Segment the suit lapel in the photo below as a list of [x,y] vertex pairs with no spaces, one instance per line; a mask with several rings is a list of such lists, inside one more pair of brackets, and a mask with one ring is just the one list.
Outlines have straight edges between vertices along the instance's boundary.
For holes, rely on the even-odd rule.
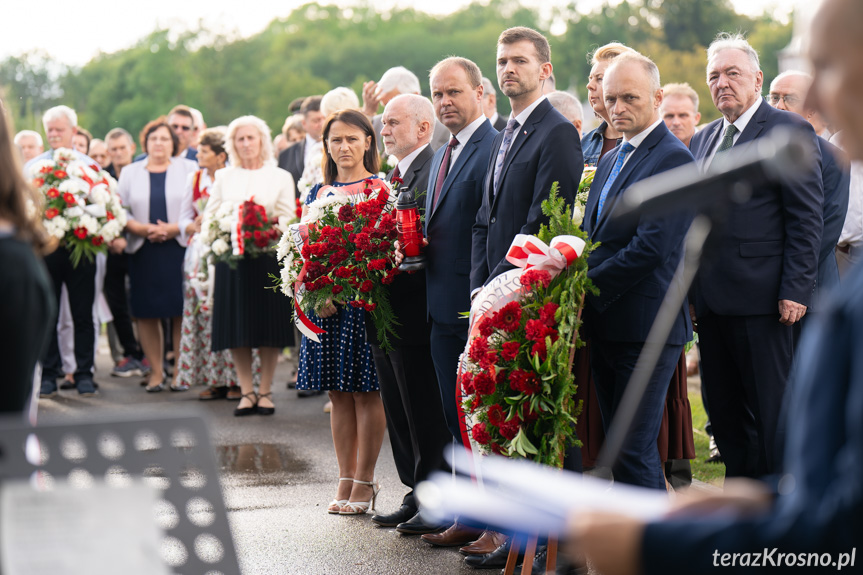
[[[514,140],[505,158],[501,171],[499,181],[499,189],[503,188],[507,172],[513,160],[521,149],[530,138],[535,129],[535,124],[541,122],[551,106],[548,100],[544,100],[535,108],[526,121],[524,126],[520,126],[517,136],[514,133]],[[495,152],[495,159],[500,149],[499,143],[493,149]],[[498,135],[501,144],[503,140],[503,131]],[[492,189],[495,203],[499,194],[494,194]],[[493,174],[492,176],[492,188],[493,186]]]
[[432,162],[429,183],[429,189],[426,194],[425,211],[426,217],[425,224],[427,229],[429,221],[433,215],[432,208],[432,201],[433,191],[436,186],[437,178],[445,151],[445,147],[436,152],[435,153]]
[[585,230],[591,237],[596,227],[596,214],[598,207],[598,200],[602,190],[612,170],[613,162],[608,161],[607,156],[612,155],[616,158],[617,148],[615,148],[599,161],[594,179],[585,207]]
[[723,122],[721,118],[720,120],[716,121],[712,129],[712,133],[708,134],[704,139],[704,145],[697,152],[697,159],[700,169],[703,170],[707,167],[703,164],[709,156],[711,151],[717,148],[722,131]]
[[765,128],[768,114],[772,108],[768,109],[769,105],[762,100],[762,101],[738,139],[735,146],[749,142],[757,138]]

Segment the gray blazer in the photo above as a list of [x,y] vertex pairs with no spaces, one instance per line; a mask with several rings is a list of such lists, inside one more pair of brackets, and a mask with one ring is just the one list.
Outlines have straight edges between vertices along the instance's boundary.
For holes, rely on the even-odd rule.
[[[128,165],[123,169],[118,185],[118,190],[122,203],[128,211],[128,218],[143,223],[149,223],[150,185],[149,173],[146,168],[148,161],[139,161]],[[166,199],[168,218],[168,222],[179,223],[181,208],[188,176],[198,169],[198,164],[188,159],[173,157],[167,171],[166,180]],[[145,238],[127,232],[127,253],[134,253],[143,245]],[[186,244],[182,234],[174,239],[184,248]]]

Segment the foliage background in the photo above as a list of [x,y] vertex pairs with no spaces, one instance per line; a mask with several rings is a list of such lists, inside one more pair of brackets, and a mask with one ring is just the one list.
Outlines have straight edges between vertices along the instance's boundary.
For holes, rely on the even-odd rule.
[[[231,39],[199,27],[179,34],[157,29],[128,49],[98,56],[80,68],[66,68],[39,52],[23,53],[0,62],[0,92],[14,116],[17,129],[42,130],[40,116],[50,106],[64,102],[79,113],[79,124],[100,138],[113,127],[121,126],[136,135],[144,124],[180,102],[201,109],[209,126],[226,124],[236,117],[250,113],[262,117],[275,132],[281,129],[291,100],[344,85],[360,93],[363,81],[377,79],[390,66],[403,65],[417,73],[428,96],[427,72],[438,60],[451,54],[472,58],[494,82],[496,38],[503,29],[516,25],[531,26],[548,34],[552,45],[552,61],[559,89],[570,89],[584,101],[589,68],[587,53],[610,40],[626,43],[654,59],[660,68],[663,83],[688,81],[701,95],[703,122],[718,117],[705,86],[705,47],[719,31],[744,32],[761,55],[766,85],[777,73],[776,53],[790,42],[792,27],[765,14],[757,19],[735,13],[728,0],[629,0],[584,14],[576,10],[576,3],[543,11],[522,7],[517,0],[483,0],[441,18],[408,8],[381,12],[367,4],[344,7],[305,4],[286,18],[273,20],[265,30],[251,38]],[[499,98],[499,112],[508,113],[506,98]]]

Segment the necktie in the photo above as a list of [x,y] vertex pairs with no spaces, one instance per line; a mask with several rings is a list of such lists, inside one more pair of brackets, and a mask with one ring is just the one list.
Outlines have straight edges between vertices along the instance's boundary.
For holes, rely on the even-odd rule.
[[725,131],[724,135],[716,154],[717,155],[729,149],[733,146],[733,139],[738,131],[737,127],[733,124],[729,124]]
[[397,164],[393,171],[390,180],[393,181],[396,179],[400,179],[400,170],[398,165]]
[[493,189],[496,194],[498,187],[500,176],[506,155],[508,152],[512,142],[515,130],[520,124],[513,118],[508,121],[508,122],[504,132],[504,136],[496,161],[493,182]]
[[598,204],[596,220],[599,220],[606,199],[609,191],[620,172],[623,166],[627,155],[636,148],[628,142],[624,142],[620,148],[617,159],[613,168],[602,189]]
[[447,176],[452,152],[459,142],[455,136],[453,136],[447,145],[437,177],[435,186],[432,207],[433,212],[436,208],[444,182]]

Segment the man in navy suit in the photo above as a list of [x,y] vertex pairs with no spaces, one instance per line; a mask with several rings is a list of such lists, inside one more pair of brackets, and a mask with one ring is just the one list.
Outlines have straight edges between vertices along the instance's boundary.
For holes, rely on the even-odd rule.
[[757,187],[747,202],[732,206],[715,242],[720,257],[706,261],[699,272],[693,290],[703,369],[702,379],[710,409],[714,435],[726,466],[726,476],[756,477],[777,471],[777,427],[787,379],[793,361],[794,327],[812,303],[821,246],[823,192],[820,154],[812,126],[797,115],[771,108],[760,96],[763,80],[756,51],[740,36],[720,35],[708,51],[707,78],[713,101],[723,116],[695,135],[690,145],[694,155],[704,168],[727,149],[767,135],[776,125],[796,128],[817,157],[817,165],[801,177],[785,180],[780,184]]
[[303,174],[307,161],[311,159],[315,147],[320,146],[325,118],[320,110],[322,96],[316,95],[304,99],[299,112],[302,116],[302,126],[306,133],[304,139],[290,146],[278,154],[278,167],[288,171],[293,177],[296,198],[300,199],[300,194],[297,186]]
[[[819,255],[817,281],[813,304],[818,304],[819,296],[839,285],[839,273],[835,251],[844,223],[849,201],[850,171],[837,162],[842,152],[835,146],[819,136],[817,140],[822,156],[822,168],[821,173],[824,192],[823,209],[823,230]],[[771,83],[768,101],[776,108],[794,113],[806,119],[817,132],[824,123],[819,112],[805,103],[806,96],[812,83],[812,78],[809,74],[798,71],[786,71],[775,78]],[[804,324],[814,310],[811,305],[804,319]]]
[[[614,129],[623,134],[623,144],[600,161],[585,209],[584,229],[599,246],[589,257],[589,276],[599,290],[599,295],[588,295],[585,308],[585,324],[591,336],[591,364],[604,427],[608,430],[664,297],[669,290],[681,291],[683,287],[672,280],[683,253],[683,240],[690,220],[687,216],[645,217],[625,222],[613,219],[618,200],[626,188],[643,179],[694,161],[691,153],[666,127],[659,114],[662,96],[659,72],[653,61],[637,53],[627,53],[617,57],[606,72],[603,81],[604,100]],[[613,468],[614,481],[665,490],[665,479],[656,441],[659,431],[669,383],[685,344],[692,336],[687,310],[682,306],[660,357],[623,450]]]
[[543,35],[529,28],[517,27],[503,31],[497,43],[497,71],[499,87],[510,100],[512,112],[506,129],[495,137],[486,175],[481,206],[473,231],[470,284],[473,294],[490,279],[511,268],[505,256],[516,234],[536,234],[547,219],[542,213],[541,204],[548,196],[553,183],[559,183],[561,197],[571,204],[577,192],[583,168],[583,161],[579,136],[574,126],[554,109],[542,92],[543,85],[552,73],[550,45]]
[[[460,443],[461,438],[456,398],[456,372],[459,356],[465,348],[468,332],[468,323],[458,315],[470,309],[471,233],[476,216],[482,202],[482,189],[495,132],[482,110],[483,89],[481,71],[475,63],[464,58],[450,57],[436,64],[430,72],[430,89],[435,112],[439,120],[450,132],[449,142],[437,150],[431,164],[426,201],[424,234],[428,239],[426,277],[429,316],[432,324],[431,349],[447,426],[453,438]],[[456,524],[442,534],[423,535],[423,539],[435,545],[450,546],[463,544],[478,538],[477,531]]]
[[[372,321],[366,321],[367,338],[370,344],[380,385],[394,461],[400,480],[409,490],[397,511],[387,514],[376,514],[371,520],[378,525],[392,527],[405,534],[421,534],[439,530],[440,526],[424,522],[418,513],[418,504],[413,492],[414,487],[442,464],[442,452],[451,439],[445,423],[430,347],[430,325],[426,308],[426,284],[425,269],[411,274],[399,274],[389,287],[389,301],[400,324],[396,329],[397,338],[391,338],[392,349],[386,353],[379,345],[378,334]],[[388,177],[396,188],[403,185],[417,194],[425,193],[432,163],[433,152],[429,144],[435,120],[435,113],[429,100],[413,93],[393,97],[387,104],[382,117],[382,136],[386,153],[397,158],[398,163]],[[403,181],[397,184],[395,177]]]

